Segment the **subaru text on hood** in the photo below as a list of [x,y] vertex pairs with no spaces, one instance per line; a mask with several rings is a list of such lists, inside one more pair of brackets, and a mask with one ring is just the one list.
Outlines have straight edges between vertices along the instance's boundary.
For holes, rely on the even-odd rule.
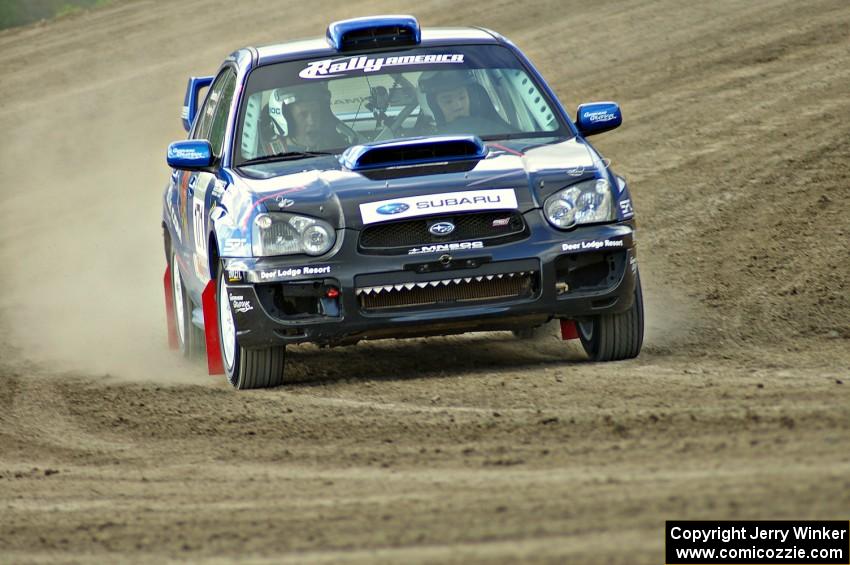
[[324,345],[349,344],[368,339],[440,335],[476,331],[511,330],[521,337],[553,319],[559,319],[563,339],[579,338],[591,361],[607,361],[637,357],[643,341],[643,308],[634,237],[634,215],[629,189],[585,138],[621,125],[620,108],[611,102],[580,105],[574,123],[537,71],[517,47],[496,33],[476,28],[422,29],[411,16],[387,16],[334,22],[324,38],[236,51],[225,60],[216,76],[190,78],[182,115],[189,139],[170,144],[166,160],[173,171],[164,195],[162,222],[167,265],[164,281],[170,345],[186,355],[205,350],[210,373],[224,373],[235,388],[277,387],[284,379],[286,345],[308,342]]

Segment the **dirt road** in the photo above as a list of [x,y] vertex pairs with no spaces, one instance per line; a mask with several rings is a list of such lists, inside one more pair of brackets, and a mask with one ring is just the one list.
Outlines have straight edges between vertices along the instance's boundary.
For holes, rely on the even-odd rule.
[[[725,0],[689,6],[677,1],[508,3],[460,6],[454,3],[312,2],[310,9],[251,0],[237,3],[129,1],[60,21],[0,32],[0,168],[0,263],[6,267],[0,306],[0,562],[186,560],[215,563],[246,557],[256,562],[662,562],[664,519],[847,519],[850,506],[850,272],[847,253],[850,182],[850,5],[844,0]],[[319,34],[335,18],[408,11],[427,25],[484,25],[504,33],[528,53],[568,106],[591,100],[618,99],[626,121],[621,129],[593,140],[631,185],[640,221],[640,250],[650,329],[639,360],[605,365],[586,364],[575,347],[547,337],[530,345],[503,334],[364,344],[330,350],[296,347],[288,360],[293,383],[271,391],[236,393],[197,364],[182,363],[165,348],[159,206],[167,176],[163,148],[182,135],[178,115],[187,76],[210,73],[234,48]]]

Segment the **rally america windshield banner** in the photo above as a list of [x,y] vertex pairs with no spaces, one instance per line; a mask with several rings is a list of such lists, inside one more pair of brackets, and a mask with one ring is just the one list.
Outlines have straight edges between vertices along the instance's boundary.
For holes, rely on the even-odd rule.
[[288,61],[260,66],[250,74],[245,92],[249,96],[256,92],[316,81],[358,76],[369,77],[384,74],[393,74],[402,72],[471,69],[522,69],[522,64],[508,48],[494,45],[458,46],[410,49],[376,55],[356,55],[348,57],[323,58],[319,60]]
[[327,78],[345,76],[354,72],[370,73],[378,71],[385,67],[420,65],[464,64],[464,54],[429,54],[427,55],[413,55],[371,58],[364,56],[340,59],[328,59],[310,62],[307,67],[299,73],[299,77],[305,79]]

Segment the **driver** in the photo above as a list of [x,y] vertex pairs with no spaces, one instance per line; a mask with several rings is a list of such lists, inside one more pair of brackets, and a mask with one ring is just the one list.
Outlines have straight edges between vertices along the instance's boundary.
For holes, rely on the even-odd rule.
[[485,90],[475,79],[470,71],[451,71],[430,71],[422,73],[419,79],[419,88],[423,92],[436,120],[437,132],[442,133],[463,133],[481,135],[487,135],[511,133],[515,130],[499,116]]
[[279,101],[281,113],[286,120],[287,132],[281,139],[285,151],[324,151],[348,146],[348,140],[335,128],[338,120],[331,110],[331,97],[327,83],[310,83],[279,89],[275,93],[275,97]]

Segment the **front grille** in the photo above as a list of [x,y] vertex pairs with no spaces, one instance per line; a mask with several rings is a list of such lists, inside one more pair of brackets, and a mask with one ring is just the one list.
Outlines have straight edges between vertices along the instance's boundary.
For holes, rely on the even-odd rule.
[[428,281],[424,282],[411,282],[377,286],[357,288],[356,291],[362,311],[377,311],[391,309],[444,306],[454,304],[531,297],[535,292],[536,272],[530,271]]
[[[385,223],[365,228],[360,234],[360,248],[367,252],[383,253],[404,252],[408,247],[475,240],[499,240],[513,238],[525,232],[525,224],[521,215],[517,212],[488,212],[423,218]],[[449,221],[456,227],[450,234],[442,236],[432,234],[428,229],[436,223]]]

